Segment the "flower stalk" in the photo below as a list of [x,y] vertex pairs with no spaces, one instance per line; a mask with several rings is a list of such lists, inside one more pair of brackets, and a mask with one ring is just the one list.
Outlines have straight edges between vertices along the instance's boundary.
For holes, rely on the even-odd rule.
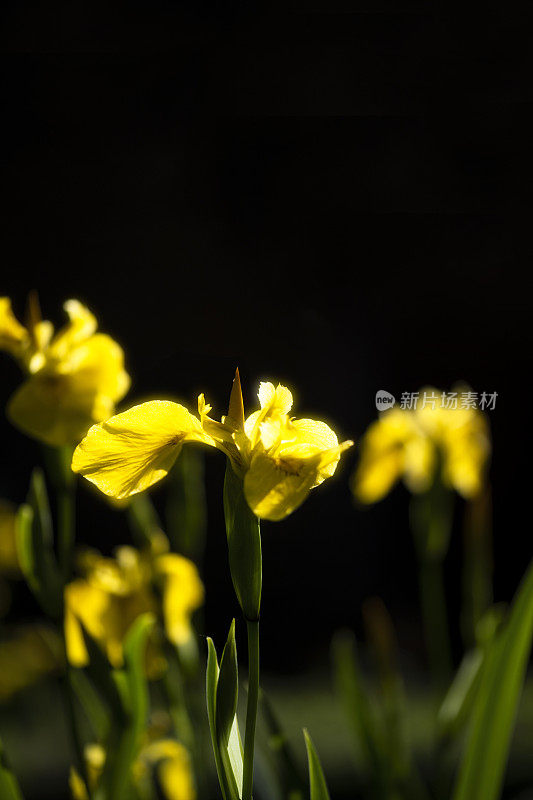
[[251,800],[253,784],[255,737],[260,681],[260,654],[259,623],[262,583],[262,561],[260,527],[259,520],[250,509],[244,495],[242,481],[235,473],[229,462],[226,471],[224,487],[224,505],[230,569],[234,587],[247,627],[249,676],[243,763],[243,777],[242,800]]
[[419,564],[419,579],[421,604],[426,642],[431,670],[436,684],[443,684],[451,674],[452,662],[450,638],[443,570],[445,556],[448,550],[453,520],[453,495],[446,489],[438,474],[430,490],[423,494],[413,496],[411,503],[411,523]]

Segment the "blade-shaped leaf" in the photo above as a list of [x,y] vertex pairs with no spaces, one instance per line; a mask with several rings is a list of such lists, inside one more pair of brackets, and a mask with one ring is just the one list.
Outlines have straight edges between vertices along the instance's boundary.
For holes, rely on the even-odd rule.
[[318,755],[308,732],[304,728],[304,734],[308,758],[310,790],[310,796],[311,800],[330,800],[330,798],[325,778]]
[[235,636],[235,620],[233,620],[230,629],[221,660],[217,686],[216,703],[216,732],[223,745],[227,746],[237,707],[238,693],[238,669]]
[[235,715],[232,724],[227,747],[228,754],[231,767],[237,787],[239,797],[242,797],[243,771],[243,748],[239,730],[237,716]]
[[23,800],[23,796],[17,780],[15,776],[6,761],[2,743],[0,740],[0,797],[3,800]]
[[485,653],[482,648],[478,647],[466,653],[462,661],[451,685],[442,703],[437,716],[438,734],[442,740],[450,739],[459,732],[467,719],[472,706],[478,685]]
[[228,796],[223,766],[216,734],[216,698],[219,669],[217,656],[215,647],[212,639],[207,637],[208,650],[208,654],[206,676],[206,694],[208,718],[213,750],[219,783],[223,796],[224,800],[227,800]]
[[[239,800],[242,783],[242,754],[240,761],[236,755],[235,735],[236,717],[234,717],[227,746],[223,745],[221,740],[217,735],[216,717],[217,713],[217,689],[220,672],[214,642],[208,637],[208,654],[206,678],[206,693],[208,718],[212,744],[219,784],[224,800]],[[238,742],[240,748],[240,739],[237,732]]]
[[472,725],[456,785],[454,800],[496,800],[500,797],[519,698],[524,678],[533,635],[533,562],[529,568],[514,600],[507,623],[497,635],[489,650],[482,672],[473,710]]
[[369,770],[374,776],[380,776],[383,770],[383,761],[386,756],[386,747],[380,727],[367,690],[363,683],[363,679],[357,657],[354,637],[350,632],[338,633],[333,642],[333,651],[336,685],[354,733],[356,740],[361,747]]
[[107,757],[102,779],[95,797],[110,800],[125,800],[130,797],[131,766],[137,755],[147,718],[149,703],[149,697],[144,665],[145,653],[148,636],[153,626],[154,618],[152,614],[146,613],[137,618],[128,632],[124,645],[125,672],[116,674],[123,679],[118,685],[122,690],[123,700],[128,712],[127,720],[122,726],[114,725],[107,748]]
[[50,518],[44,483],[38,473],[34,473],[29,496],[30,503],[21,505],[18,510],[16,524],[16,546],[21,570],[31,590],[47,615],[59,621],[62,616],[62,582],[52,548]]

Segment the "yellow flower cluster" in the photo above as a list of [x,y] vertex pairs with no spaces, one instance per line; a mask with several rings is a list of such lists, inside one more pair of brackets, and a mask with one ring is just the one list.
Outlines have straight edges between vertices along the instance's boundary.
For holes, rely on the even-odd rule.
[[14,356],[28,376],[26,380],[9,401],[7,412],[13,423],[27,434],[53,446],[77,444],[92,424],[113,415],[115,404],[126,394],[131,381],[124,368],[124,355],[120,346],[109,336],[97,332],[97,321],[90,311],[77,300],[69,300],[63,305],[68,317],[68,323],[55,334],[52,323],[42,319],[36,295],[30,295],[27,326],[21,325],[13,314],[10,298],[0,296],[0,348]]
[[[410,491],[420,493],[429,489],[439,468],[443,483],[466,498],[474,497],[482,488],[490,450],[490,439],[486,415],[474,408],[451,408],[426,406],[415,410],[395,408],[383,413],[379,419],[370,425],[362,440],[360,462],[353,481],[353,490],[357,499],[364,503],[373,503],[384,497],[399,479],[403,479]],[[435,391],[426,388],[426,394]]]
[[82,475],[111,497],[123,499],[148,488],[167,474],[185,442],[197,442],[220,449],[228,456],[235,472],[243,478],[245,495],[250,508],[259,518],[279,520],[291,513],[304,501],[310,491],[334,473],[341,454],[352,442],[339,443],[336,434],[326,423],[307,419],[295,419],[289,416],[293,401],[292,394],[286,387],[265,382],[260,384],[258,395],[260,407],[245,419],[239,376],[237,371],[231,395],[228,415],[219,422],[209,418],[210,407],[201,393],[198,399],[198,418],[182,406],[172,402],[155,400],[138,405],[91,428],[74,453],[72,469]]
[[[196,795],[189,753],[183,745],[173,739],[166,738],[150,741],[142,748],[132,767],[132,773],[135,784],[139,786],[148,777],[151,770],[156,768],[160,785],[166,800],[195,800]],[[105,765],[106,753],[103,747],[95,742],[85,746],[84,753],[90,790],[93,791],[96,787]],[[73,800],[89,800],[89,795],[84,782],[76,770],[71,767],[70,778],[70,787]]]
[[[159,611],[159,602],[156,587],[160,589],[163,618],[167,637],[176,645],[186,644],[192,635],[191,614],[202,605],[204,596],[203,586],[194,563],[182,556],[168,552],[168,542],[160,532],[157,547],[150,552],[141,552],[126,545],[117,549],[115,558],[107,558],[94,551],[88,551],[80,558],[80,566],[83,576],[65,587],[65,634],[68,659],[75,666],[85,666],[89,660],[81,626],[103,647],[113,667],[121,667],[123,662],[123,641],[130,626],[141,613]],[[163,662],[159,653],[150,652],[149,672],[157,673]]]

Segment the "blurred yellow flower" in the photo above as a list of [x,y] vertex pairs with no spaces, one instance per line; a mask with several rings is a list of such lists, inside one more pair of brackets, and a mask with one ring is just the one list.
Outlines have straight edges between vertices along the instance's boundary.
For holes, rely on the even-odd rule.
[[53,630],[41,625],[34,624],[23,627],[7,639],[0,641],[0,702],[4,702],[12,697],[16,693],[32,685],[47,675],[54,673],[61,669],[63,665],[63,653],[61,639]]
[[[150,775],[151,771],[155,766],[163,795],[167,800],[195,800],[196,794],[192,772],[190,756],[185,747],[175,740],[167,738],[152,741],[144,746],[132,766],[133,781],[138,785]],[[106,753],[103,747],[95,742],[85,746],[85,758],[90,792],[95,790],[105,765]],[[73,800],[89,800],[89,794],[82,778],[75,769],[71,767],[70,776],[70,787]]]
[[[378,420],[370,425],[362,440],[360,461],[353,480],[352,488],[357,499],[364,503],[373,503],[384,497],[399,479],[403,479],[410,491],[418,493],[428,490],[432,484],[438,468],[444,484],[468,499],[478,494],[484,484],[486,468],[490,452],[490,435],[486,416],[474,407],[456,408],[442,407],[435,404],[411,410],[395,408],[383,413]],[[434,389],[425,389],[425,396],[438,396]]]
[[164,796],[168,800],[195,800],[196,793],[192,771],[190,755],[185,747],[175,740],[171,739],[161,739],[150,743],[142,749],[139,757],[134,765],[134,770],[138,774],[147,773],[150,768],[156,767],[159,782]]
[[74,453],[72,469],[80,473],[105,493],[117,499],[124,499],[147,488],[166,475],[173,465],[184,442],[195,441],[220,449],[228,456],[236,473],[243,477],[246,500],[253,512],[260,518],[279,520],[291,513],[304,501],[310,491],[334,473],[342,452],[353,444],[349,441],[339,444],[336,434],[327,424],[308,419],[295,419],[289,416],[293,401],[291,392],[284,386],[261,382],[258,393],[260,408],[245,419],[239,376],[237,371],[232,390],[228,415],[218,422],[208,416],[211,409],[201,393],[198,399],[199,419],[181,405],[166,401],[146,402],[91,428]]
[[35,295],[30,295],[27,327],[21,325],[13,315],[10,298],[0,297],[0,347],[15,357],[29,377],[10,399],[7,411],[11,421],[25,433],[52,446],[59,446],[78,443],[91,425],[112,415],[117,402],[124,396],[130,386],[130,379],[124,368],[124,355],[120,346],[110,337],[96,332],[97,321],[90,311],[77,300],[69,300],[63,305],[69,320],[65,326],[55,334],[51,323],[41,319],[40,309]]
[[[88,551],[80,558],[80,568],[83,575],[65,587],[65,636],[69,661],[75,666],[83,666],[89,662],[81,625],[104,649],[112,665],[119,668],[123,663],[123,641],[132,623],[141,613],[158,611],[159,603],[156,586],[160,586],[163,618],[167,637],[176,645],[186,644],[192,635],[191,620],[192,613],[203,604],[204,590],[196,568],[187,558],[168,552],[140,552],[129,546],[124,546],[117,549],[115,558],[107,558],[94,551]],[[148,670],[151,675],[159,673],[164,665],[164,657],[153,646],[149,651]]]

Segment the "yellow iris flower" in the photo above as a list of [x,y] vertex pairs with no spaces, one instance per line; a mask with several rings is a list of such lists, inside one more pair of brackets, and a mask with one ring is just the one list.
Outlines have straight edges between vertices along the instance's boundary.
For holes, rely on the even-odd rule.
[[303,502],[311,490],[333,474],[342,452],[353,444],[349,441],[339,444],[336,434],[327,424],[308,419],[295,419],[289,416],[293,401],[292,394],[286,387],[266,382],[260,384],[258,395],[260,407],[245,419],[239,376],[237,371],[232,390],[228,415],[219,422],[209,418],[210,407],[201,393],[198,399],[198,418],[180,404],[157,400],[146,402],[91,428],[74,453],[71,469],[80,473],[105,493],[117,499],[124,499],[149,487],[166,475],[173,465],[184,442],[198,442],[222,450],[229,458],[235,472],[243,478],[245,497],[256,517],[272,520],[279,520],[291,513]]
[[[383,413],[379,419],[370,425],[362,440],[360,462],[353,481],[353,490],[357,499],[364,503],[373,503],[385,496],[399,479],[403,479],[410,492],[419,493],[428,490],[432,484],[439,464],[443,483],[466,498],[470,498],[478,494],[484,484],[486,468],[490,452],[490,436],[486,415],[474,408],[451,408],[426,406],[415,410],[395,408]],[[433,389],[425,389],[426,393],[438,395]]]
[[126,393],[130,384],[130,379],[124,368],[124,355],[120,346],[109,336],[96,332],[97,321],[90,311],[77,300],[69,300],[63,305],[68,317],[68,323],[55,334],[51,322],[42,320],[37,299],[33,294],[30,298],[27,327],[21,325],[13,315],[10,298],[0,296],[0,349],[4,349],[17,359],[28,377],[9,401],[7,412],[13,423],[25,433],[52,446],[59,446],[78,443],[91,425],[112,415],[116,404]]
[[[135,784],[140,785],[148,778],[151,770],[155,767],[163,794],[166,800],[195,800],[196,794],[192,772],[190,755],[185,747],[175,740],[166,738],[152,741],[143,746],[132,768],[132,774]],[[103,772],[106,756],[104,748],[98,743],[87,744],[84,752],[90,791],[94,791]],[[89,800],[89,795],[84,782],[76,770],[71,767],[70,776],[70,788],[73,800]]]
[[[192,634],[191,615],[203,602],[204,590],[196,568],[192,562],[181,556],[170,552],[142,553],[129,546],[118,547],[115,558],[106,558],[94,551],[86,552],[79,563],[84,576],[73,581],[65,587],[65,636],[69,661],[76,667],[88,664],[88,656],[81,625],[103,647],[112,666],[119,667],[123,665],[123,641],[132,623],[142,613],[159,611],[159,602],[153,585],[160,585],[162,600],[162,614],[167,636],[175,645],[187,644]],[[163,664],[163,658],[151,649],[148,672],[155,675]]]

